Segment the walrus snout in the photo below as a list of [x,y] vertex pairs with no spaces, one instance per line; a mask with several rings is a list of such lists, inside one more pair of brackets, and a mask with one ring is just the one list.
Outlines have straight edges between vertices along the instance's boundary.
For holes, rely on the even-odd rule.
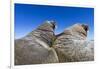
[[56,27],[56,21],[52,20],[48,21],[45,22],[51,24],[52,28],[55,29]]
[[51,23],[53,27],[54,30],[56,27],[56,23],[53,19],[53,21],[51,21]]
[[89,26],[85,24],[80,25],[83,27],[86,32],[89,30]]

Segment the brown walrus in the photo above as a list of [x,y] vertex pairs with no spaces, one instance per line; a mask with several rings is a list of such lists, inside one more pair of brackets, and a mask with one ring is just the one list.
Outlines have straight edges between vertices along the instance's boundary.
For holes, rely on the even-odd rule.
[[88,29],[88,25],[82,24],[76,24],[72,26],[66,29],[65,29],[63,33],[59,34],[56,36],[57,38],[55,41],[54,45],[52,46],[54,47],[56,51],[58,56],[59,62],[70,62],[85,61],[90,61],[94,60],[94,47],[93,49],[94,44],[93,41],[90,41],[86,40],[87,36],[87,32],[89,28]]
[[36,29],[34,30],[30,33],[24,37],[19,39],[16,39],[15,42],[15,65],[20,65],[33,64],[37,64],[50,63],[54,63],[58,62],[58,58],[56,53],[54,49],[51,47],[50,47],[52,44],[53,38],[55,38],[54,32],[55,26],[55,21],[47,21],[41,25]]

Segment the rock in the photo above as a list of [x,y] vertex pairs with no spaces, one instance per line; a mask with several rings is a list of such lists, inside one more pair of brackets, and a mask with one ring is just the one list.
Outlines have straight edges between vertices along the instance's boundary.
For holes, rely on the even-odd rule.
[[65,29],[63,33],[57,35],[56,37],[57,37],[53,46],[55,49],[58,56],[59,62],[70,62],[85,61],[93,61],[94,59],[94,47],[93,49],[94,45],[94,43],[95,42],[86,40],[87,36],[88,26],[84,24],[76,24],[72,26],[66,29]]
[[54,63],[58,62],[58,58],[56,53],[54,49],[51,47],[50,47],[52,44],[53,38],[55,38],[54,32],[55,26],[55,22],[53,21],[47,21],[41,25],[36,29],[34,30],[30,33],[24,37],[19,39],[16,39],[15,42],[15,65],[22,65],[31,64],[35,64],[50,63]]

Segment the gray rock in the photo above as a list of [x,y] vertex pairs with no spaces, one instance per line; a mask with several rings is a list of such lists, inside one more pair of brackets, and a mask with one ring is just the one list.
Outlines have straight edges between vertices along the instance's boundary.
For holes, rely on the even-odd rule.
[[15,42],[15,65],[22,65],[31,64],[35,64],[50,63],[54,63],[58,62],[58,58],[56,53],[54,49],[51,47],[53,39],[55,38],[54,32],[55,26],[55,22],[53,21],[47,21],[41,25],[36,29],[24,37],[20,39],[16,39]]
[[58,56],[59,62],[70,62],[85,61],[93,61],[94,59],[94,43],[95,42],[86,40],[87,36],[88,26],[83,24],[76,24],[66,29],[65,30],[64,32],[56,36],[57,38],[55,41],[54,45],[53,46],[55,49]]

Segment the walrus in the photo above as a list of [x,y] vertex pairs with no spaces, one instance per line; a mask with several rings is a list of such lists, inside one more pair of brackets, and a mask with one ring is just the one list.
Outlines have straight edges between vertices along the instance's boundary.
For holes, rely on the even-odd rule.
[[20,65],[39,64],[50,63],[54,63],[58,62],[58,58],[56,53],[54,49],[51,47],[53,39],[55,38],[54,29],[55,31],[56,22],[54,21],[45,21],[44,23],[30,33],[24,37],[23,37],[19,39],[15,39],[15,65]]
[[94,45],[94,42],[92,41],[87,40],[87,32],[89,29],[88,25],[84,24],[80,24],[79,23],[75,24],[68,28],[64,30],[65,31],[61,33],[57,35],[56,34],[56,38],[53,46],[55,49],[60,63],[61,62],[73,62],[88,61],[93,61],[94,59],[94,47],[93,49]]

